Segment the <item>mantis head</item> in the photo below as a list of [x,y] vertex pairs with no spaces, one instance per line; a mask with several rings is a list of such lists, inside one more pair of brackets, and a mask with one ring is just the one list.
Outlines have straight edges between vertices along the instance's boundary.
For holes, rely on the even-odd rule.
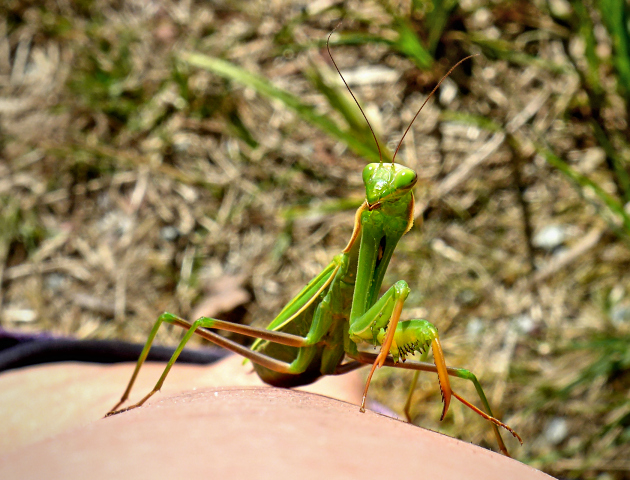
[[[363,180],[365,184],[367,201],[369,210],[377,209],[385,202],[396,201],[411,190],[417,181],[417,175],[415,171],[394,162],[405,137],[420,112],[442,83],[458,65],[478,54],[467,56],[458,62],[445,74],[427,97],[411,121],[403,134],[393,155],[391,165],[383,164],[383,155],[376,135],[362,107],[344,78],[335,61],[330,50],[330,38],[337,27],[328,36],[326,44],[331,61],[367,123],[379,153],[380,163],[370,163],[363,169]],[[408,226],[411,227],[412,221]]]
[[413,188],[417,181],[417,175],[415,171],[399,164],[393,163],[370,163],[363,169],[363,179],[366,189],[366,194],[368,205],[370,210],[377,208],[386,201],[393,201],[397,200],[407,193]]

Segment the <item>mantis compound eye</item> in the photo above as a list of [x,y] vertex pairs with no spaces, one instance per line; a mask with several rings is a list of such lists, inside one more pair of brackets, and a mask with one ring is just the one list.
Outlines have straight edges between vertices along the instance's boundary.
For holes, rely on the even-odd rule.
[[366,186],[368,182],[373,175],[374,171],[379,167],[379,163],[369,163],[364,169],[362,175],[363,181]]
[[394,187],[398,190],[408,189],[414,186],[417,180],[417,174],[412,170],[407,168],[400,171],[395,175],[394,182]]

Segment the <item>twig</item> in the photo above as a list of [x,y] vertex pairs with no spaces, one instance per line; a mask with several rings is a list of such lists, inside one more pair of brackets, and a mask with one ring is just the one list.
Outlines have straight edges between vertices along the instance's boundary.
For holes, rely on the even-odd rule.
[[489,141],[484,144],[481,148],[466,158],[457,169],[445,178],[437,188],[433,191],[429,200],[424,203],[416,202],[415,217],[418,218],[422,216],[430,201],[441,198],[444,196],[464,181],[469,178],[472,170],[484,161],[497,150],[504,141],[506,137],[504,133],[498,132],[493,135]]

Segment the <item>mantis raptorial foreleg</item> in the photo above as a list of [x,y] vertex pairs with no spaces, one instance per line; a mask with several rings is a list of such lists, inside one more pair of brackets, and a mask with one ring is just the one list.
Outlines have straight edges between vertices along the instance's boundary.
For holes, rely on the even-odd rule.
[[[497,427],[502,427],[509,431],[522,444],[522,439],[514,430],[494,417],[488,401],[481,385],[474,374],[468,370],[460,368],[450,367],[445,367],[448,375],[468,380],[473,383],[486,412],[482,411],[467,401],[452,390],[452,394],[461,402],[487,420],[491,422],[492,427],[501,452],[507,456],[510,456]],[[408,360],[404,362],[396,362],[390,357],[385,360],[384,366],[420,371],[432,372],[437,373],[438,369],[435,364],[412,360]],[[377,358],[376,354],[361,352],[357,355],[350,355],[353,359],[366,364],[373,364]]]

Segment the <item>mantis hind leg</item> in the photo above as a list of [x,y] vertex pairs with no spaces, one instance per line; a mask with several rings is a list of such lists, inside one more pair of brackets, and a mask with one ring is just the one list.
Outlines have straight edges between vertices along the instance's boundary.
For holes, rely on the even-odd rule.
[[409,388],[406,401],[403,410],[406,419],[408,423],[412,423],[411,413],[411,403],[414,391],[417,385],[418,380],[420,371],[415,371],[411,382]]
[[[446,367],[446,371],[448,375],[468,380],[472,382],[478,394],[486,412],[480,410],[455,392],[450,391],[458,400],[491,423],[499,448],[504,455],[510,456],[498,428],[499,426],[509,431],[522,444],[522,439],[512,428],[495,418],[493,414],[482,387],[475,375],[468,370],[460,368]],[[438,367],[434,364],[424,362],[409,360],[403,363],[394,361],[390,356],[385,361],[383,365],[398,368],[414,370],[417,372],[424,371],[438,373]],[[365,364],[372,364],[376,359],[378,355],[361,352],[356,355],[350,355],[356,360]]]
[[[250,349],[208,330],[210,328],[225,330],[289,346],[298,347],[308,350],[313,347],[305,346],[305,339],[300,336],[242,325],[215,319],[203,317],[192,323],[169,313],[164,313],[158,319],[154,325],[138,360],[131,378],[120,400],[106,416],[117,414],[140,406],[144,403],[161,388],[170,370],[191,337],[196,334],[219,346],[241,355],[260,365],[280,373],[297,373],[302,367],[302,357],[308,357],[308,355],[299,356],[300,360],[290,363],[280,361]],[[187,329],[186,333],[177,347],[152,391],[150,392],[137,403],[124,409],[117,410],[128,398],[131,390],[141,368],[146,359],[158,330],[163,323],[168,323]]]

